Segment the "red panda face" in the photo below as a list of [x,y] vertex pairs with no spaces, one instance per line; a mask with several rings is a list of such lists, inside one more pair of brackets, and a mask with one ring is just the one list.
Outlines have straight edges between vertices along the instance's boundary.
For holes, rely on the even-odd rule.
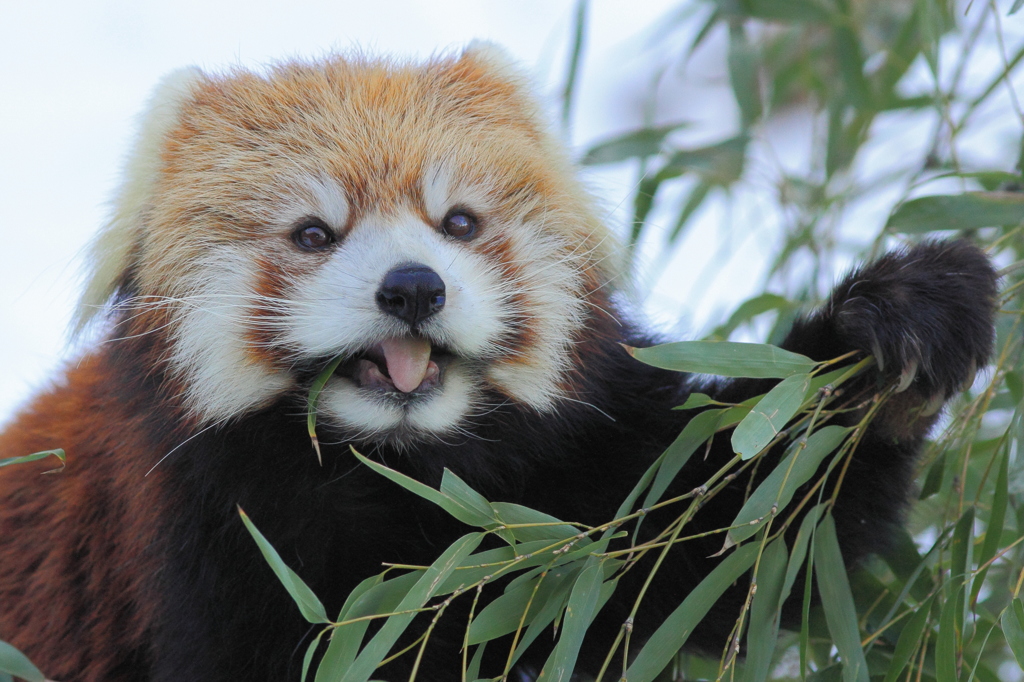
[[[118,214],[97,248],[123,254],[120,283],[131,295],[123,306],[130,334],[155,333],[166,337],[164,362],[179,385],[182,405],[201,422],[228,420],[308,389],[309,369],[342,358],[320,397],[320,418],[355,436],[403,442],[472,429],[473,418],[508,400],[538,411],[551,410],[572,391],[575,348],[609,273],[607,233],[593,215],[557,145],[549,139],[520,86],[489,54],[471,53],[417,68],[337,59],[322,64],[281,66],[266,77],[242,72],[224,78],[194,76],[171,104],[156,104],[175,111],[158,134],[155,159],[149,159],[150,174],[129,178]],[[110,253],[100,252],[97,277],[109,270]]]

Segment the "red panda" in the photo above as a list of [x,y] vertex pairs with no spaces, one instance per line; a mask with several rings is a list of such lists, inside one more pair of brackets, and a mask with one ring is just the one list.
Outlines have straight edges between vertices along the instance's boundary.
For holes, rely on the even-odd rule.
[[[464,531],[457,521],[358,464],[348,447],[434,486],[448,467],[488,497],[521,503],[573,521],[606,522],[637,479],[686,423],[689,413],[670,410],[697,389],[729,402],[765,392],[771,381],[712,382],[635,363],[619,344],[649,345],[651,338],[628,322],[614,293],[621,275],[614,241],[514,68],[488,47],[418,65],[345,56],[218,75],[188,69],[165,80],[152,102],[110,222],[96,240],[78,324],[100,328],[103,339],[24,409],[0,437],[0,456],[11,456],[60,447],[69,453],[67,471],[42,479],[31,465],[0,470],[0,637],[25,650],[51,678],[65,681],[297,680],[307,627],[239,521],[237,507],[244,508],[285,559],[335,613],[353,586],[388,562],[424,565]],[[896,251],[854,272],[837,286],[826,306],[797,322],[783,347],[822,360],[853,351],[874,354],[879,363],[861,385],[902,376],[901,390],[859,445],[834,512],[845,556],[850,562],[883,545],[909,496],[915,455],[939,407],[989,358],[997,277],[983,253],[962,241]],[[673,551],[674,568],[656,582],[638,623],[677,603],[716,565],[717,540]],[[417,679],[456,679],[462,635],[441,622]],[[697,647],[724,642],[743,591],[729,591],[690,640]],[[306,431],[306,399],[314,377],[339,356],[342,361],[319,398],[320,463]],[[709,529],[727,525],[743,500],[743,479],[704,508],[694,526]],[[732,454],[717,440],[705,461],[686,465],[674,486],[693,489]],[[611,599],[591,633],[605,651],[632,603]],[[379,672],[383,679],[407,679],[409,662],[401,658]],[[603,660],[585,653],[578,671],[593,673]],[[523,675],[544,658],[523,657]]]

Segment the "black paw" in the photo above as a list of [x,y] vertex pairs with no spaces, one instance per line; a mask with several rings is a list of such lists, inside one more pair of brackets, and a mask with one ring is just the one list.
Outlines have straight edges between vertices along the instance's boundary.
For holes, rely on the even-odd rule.
[[933,412],[945,400],[972,382],[975,371],[986,364],[992,352],[998,277],[985,253],[966,241],[925,242],[906,250],[893,251],[853,272],[833,290],[827,311],[840,337],[851,347],[874,355],[884,377],[898,383],[897,391],[911,389],[933,405]]

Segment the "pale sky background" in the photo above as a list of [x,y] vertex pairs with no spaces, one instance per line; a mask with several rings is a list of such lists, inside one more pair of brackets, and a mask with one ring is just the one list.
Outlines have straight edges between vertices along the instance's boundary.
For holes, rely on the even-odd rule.
[[[104,221],[140,113],[154,85],[167,72],[191,64],[215,70],[238,64],[255,67],[289,57],[311,58],[356,47],[368,52],[420,58],[481,39],[497,42],[519,61],[555,114],[564,78],[575,4],[572,0],[294,0],[287,3],[258,0],[149,2],[122,0],[0,1],[0,373],[0,422],[68,361],[66,328],[78,293],[78,271],[84,246]],[[779,218],[764,210],[776,189],[767,181],[727,212],[723,202],[709,203],[672,259],[663,258],[656,236],[644,248],[638,271],[660,274],[642,283],[645,315],[657,326],[682,339],[700,335],[736,303],[760,289]],[[641,103],[660,65],[650,47],[650,29],[677,13],[681,0],[592,0],[590,7],[586,48],[570,141],[577,152],[608,136],[639,127],[644,119]],[[713,34],[682,75],[669,70],[662,79],[656,123],[685,118],[693,123],[684,133],[688,144],[715,142],[735,132],[737,117],[723,69],[722,36]],[[929,130],[919,119],[899,114],[880,118],[870,146],[857,162],[869,173],[894,163],[883,152],[895,138],[910,158],[919,158]],[[588,170],[583,174],[615,227],[624,224],[637,172],[628,166]],[[778,147],[767,151],[777,168],[798,168],[805,161],[810,120],[798,113],[768,123]],[[1019,147],[1020,120],[1003,116],[986,127],[988,137],[971,145],[978,160],[1011,166]],[[895,197],[884,197],[853,209],[848,222],[873,235]],[[1021,20],[1014,16],[1004,24],[1010,46],[1022,39]],[[656,212],[649,217],[656,229],[673,219]],[[727,268],[716,267],[724,248],[731,254]],[[955,55],[958,45],[947,44],[943,51]],[[993,54],[989,68],[1002,62]]]

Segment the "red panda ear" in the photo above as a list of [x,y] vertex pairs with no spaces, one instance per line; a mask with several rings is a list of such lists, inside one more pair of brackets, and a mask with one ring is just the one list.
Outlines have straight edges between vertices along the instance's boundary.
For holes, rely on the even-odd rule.
[[474,40],[467,45],[462,54],[459,61],[469,61],[485,67],[494,75],[507,80],[524,84],[527,80],[527,74],[506,49],[495,43],[483,40]]
[[454,63],[454,71],[462,84],[473,84],[490,98],[500,101],[501,105],[519,113],[535,132],[545,134],[551,132],[551,121],[540,105],[541,99],[538,95],[528,71],[502,47],[489,41],[474,40],[464,50]]
[[144,215],[151,202],[153,190],[162,166],[162,154],[168,133],[177,125],[182,111],[198,83],[206,77],[197,67],[187,67],[173,72],[164,77],[155,89],[147,108],[140,118],[135,142],[125,162],[121,184],[114,199],[111,216],[89,247],[83,294],[72,321],[71,335],[78,335],[111,299],[133,265],[132,258],[144,236]]

